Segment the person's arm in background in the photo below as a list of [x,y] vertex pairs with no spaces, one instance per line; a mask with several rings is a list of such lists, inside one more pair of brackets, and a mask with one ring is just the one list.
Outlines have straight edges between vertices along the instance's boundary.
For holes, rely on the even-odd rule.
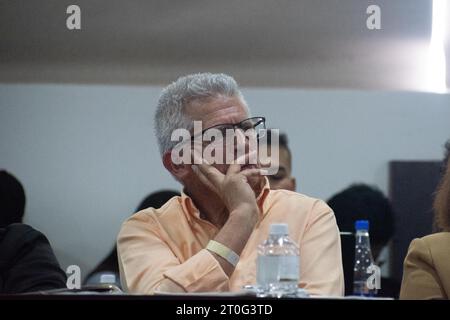
[[2,272],[2,279],[3,283],[0,289],[3,293],[23,293],[55,289],[66,288],[66,275],[61,268],[45,235],[29,226],[24,224],[12,224],[6,228],[0,245]]
[[344,283],[340,237],[335,217],[333,212],[323,201],[317,200],[311,210],[308,224],[300,242],[300,287],[305,288],[311,295],[340,296],[344,296]]
[[439,283],[439,278],[434,268],[431,253],[424,240],[420,239],[414,239],[411,243],[406,257],[404,263],[404,268],[400,294],[400,299],[445,299],[445,296]]

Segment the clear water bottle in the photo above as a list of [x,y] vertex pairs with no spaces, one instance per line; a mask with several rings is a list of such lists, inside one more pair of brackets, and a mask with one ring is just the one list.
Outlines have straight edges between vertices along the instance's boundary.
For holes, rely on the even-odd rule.
[[257,269],[257,297],[271,297],[296,296],[298,287],[299,275],[299,251],[298,247],[288,236],[288,224],[272,224],[270,227],[270,233],[268,239],[263,242],[258,248]]
[[373,257],[371,251],[369,235],[369,221],[365,220],[359,220],[355,222],[356,235],[355,236],[355,256],[354,269],[353,290],[353,294],[359,296],[372,296],[376,295],[376,289],[370,289],[368,285],[368,280],[371,275],[369,266],[370,267],[374,264]]

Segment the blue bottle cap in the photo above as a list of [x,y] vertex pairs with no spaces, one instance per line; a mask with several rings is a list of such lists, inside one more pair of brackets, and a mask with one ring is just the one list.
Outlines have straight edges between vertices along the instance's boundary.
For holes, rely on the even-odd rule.
[[355,223],[355,229],[358,230],[367,230],[368,232],[369,228],[369,221],[367,220],[357,220]]

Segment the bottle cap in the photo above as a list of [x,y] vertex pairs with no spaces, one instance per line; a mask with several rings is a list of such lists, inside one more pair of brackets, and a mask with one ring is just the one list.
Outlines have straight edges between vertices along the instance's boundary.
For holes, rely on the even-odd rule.
[[270,234],[273,235],[287,235],[288,233],[288,225],[284,223],[278,223],[276,224],[271,224],[270,227]]
[[116,278],[114,274],[102,274],[100,278],[100,283],[114,283],[116,282]]
[[368,232],[369,228],[369,221],[367,220],[357,220],[355,223],[355,229],[358,230],[367,230]]

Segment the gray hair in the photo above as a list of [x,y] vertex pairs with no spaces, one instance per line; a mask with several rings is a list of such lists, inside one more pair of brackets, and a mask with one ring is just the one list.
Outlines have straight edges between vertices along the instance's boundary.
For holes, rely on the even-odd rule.
[[200,73],[184,76],[179,78],[174,82],[164,88],[159,99],[154,119],[155,123],[155,132],[158,142],[161,155],[172,149],[179,142],[175,141],[171,141],[172,132],[176,129],[183,128],[191,131],[193,128],[193,120],[185,112],[186,106],[193,102],[202,102],[218,96],[237,97],[241,99],[245,106],[246,104],[235,80],[230,76],[223,74]]

